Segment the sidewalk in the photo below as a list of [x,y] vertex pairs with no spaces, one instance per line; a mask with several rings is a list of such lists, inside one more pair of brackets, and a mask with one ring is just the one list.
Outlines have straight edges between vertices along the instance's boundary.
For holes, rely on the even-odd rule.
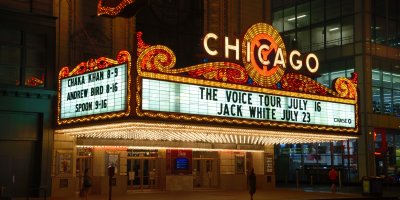
[[[112,200],[249,200],[250,198],[248,192],[244,190],[242,191],[231,191],[209,190],[207,191],[179,192],[154,191],[140,192],[129,192],[124,195],[118,195],[112,196]],[[276,189],[264,190],[258,190],[254,196],[253,200],[301,200],[324,199],[358,199],[367,198],[360,194],[339,192],[335,193],[324,191],[316,191],[315,189],[308,191],[294,189],[280,188],[274,188]],[[108,195],[89,195],[87,200],[108,200]],[[59,199],[51,198],[55,200],[79,200],[78,196]]]
[[[398,185],[383,185],[382,190],[382,199],[400,199],[400,186]],[[351,194],[355,196],[359,196],[365,198],[369,197],[371,198],[373,197],[369,196],[362,195],[362,187],[360,186],[353,185],[347,186],[349,185],[344,185],[341,187],[338,186],[337,191],[338,194]],[[306,192],[323,193],[331,193],[331,190],[329,185],[316,185],[312,186],[304,184],[300,186],[298,190]],[[294,185],[282,185],[278,187],[278,188],[290,190],[296,190],[296,186]]]

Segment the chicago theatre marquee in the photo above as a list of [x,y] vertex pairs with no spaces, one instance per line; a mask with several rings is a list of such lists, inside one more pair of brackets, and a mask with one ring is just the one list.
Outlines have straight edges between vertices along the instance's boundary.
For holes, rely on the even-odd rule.
[[[203,50],[211,57],[216,56],[228,58],[236,62],[208,62],[176,69],[176,58],[173,51],[166,46],[146,44],[141,38],[142,33],[138,33],[138,45],[137,52],[120,51],[115,60],[103,57],[83,62],[72,69],[64,66],[59,73],[58,113],[53,168],[53,190],[58,192],[62,181],[75,182],[77,186],[69,190],[77,190],[84,169],[88,168],[93,177],[93,192],[106,193],[107,178],[107,167],[113,164],[116,168],[113,184],[116,192],[122,193],[129,190],[146,189],[192,190],[198,187],[210,187],[226,189],[246,188],[246,171],[253,167],[262,187],[275,186],[274,144],[309,144],[357,139],[359,135],[357,85],[357,76],[336,78],[331,89],[298,72],[317,73],[319,66],[318,58],[314,53],[304,54],[296,50],[288,52],[278,32],[269,24],[259,23],[249,28],[242,39],[231,38],[209,33],[202,38]],[[211,43],[224,42],[224,52],[213,49]],[[63,142],[57,142],[57,137],[62,138]],[[64,142],[69,140],[69,146]]]

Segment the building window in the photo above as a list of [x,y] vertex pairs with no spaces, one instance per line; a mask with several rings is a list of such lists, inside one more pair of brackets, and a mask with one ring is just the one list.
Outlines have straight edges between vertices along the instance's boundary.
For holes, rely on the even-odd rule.
[[310,4],[311,3],[307,2],[306,3],[298,5],[297,7],[296,16],[296,20],[297,28],[305,27],[310,25]]
[[46,70],[45,65],[46,67],[46,49],[45,47],[46,43],[46,39],[45,35],[41,34],[29,33],[25,33],[25,40],[26,44],[24,46],[26,50],[25,69],[23,79],[24,77],[24,85],[32,87],[43,87],[44,85]]
[[341,70],[341,71],[332,72],[330,73],[331,75],[331,79],[332,81],[337,78],[341,77],[345,77],[345,70]]
[[379,69],[376,69],[372,70],[372,85],[375,86],[379,86],[377,87],[381,86],[381,82],[380,71]]
[[313,28],[311,32],[311,37],[313,38],[311,42],[311,47],[312,51],[314,51],[319,50],[324,48],[324,39],[325,35],[324,32],[324,28],[323,26],[320,26]]
[[282,10],[284,13],[284,31],[289,31],[295,29],[296,25],[296,17],[295,8],[293,7]]
[[371,32],[372,38],[372,42],[380,44],[385,44],[385,40],[386,40],[385,36],[386,32],[386,27],[385,18],[383,17],[375,16],[373,20],[372,21],[372,25],[371,29],[372,33]]
[[392,89],[383,89],[383,98],[384,108],[384,112],[385,114],[389,114],[392,113],[393,109],[392,111]]
[[3,27],[0,31],[0,84],[20,86],[37,87],[44,87],[46,74],[46,36],[42,34],[36,34],[21,30],[11,29]]
[[396,48],[400,48],[400,33],[399,35],[400,27],[400,21],[393,20],[389,20],[388,23],[388,38],[387,38],[389,46]]
[[302,1],[294,6],[293,4],[282,6],[281,3],[273,2],[278,5],[273,5],[274,9],[273,18],[273,24],[284,36],[289,32],[294,32],[299,50],[308,51],[312,51],[339,46],[347,44],[353,43],[354,11],[354,1],[350,0],[333,1],[323,0],[313,0],[311,1]]
[[317,80],[317,81],[327,87],[331,86],[330,85],[330,73],[323,73],[325,74],[321,74],[321,75]]
[[311,19],[311,23],[314,24],[321,22],[324,20],[324,0],[315,0],[311,1],[311,12],[312,14]]
[[334,22],[326,25],[326,48],[338,46],[342,45],[341,44],[341,28],[339,20]]
[[310,33],[309,29],[304,29],[306,30],[299,31],[297,34],[297,49],[301,52],[310,52],[311,48],[310,43]]
[[0,31],[0,84],[15,85],[20,86],[20,73],[22,46],[22,35],[21,31],[9,29],[2,28]]
[[320,65],[323,66],[328,66],[324,68],[321,68],[321,76],[317,77],[317,81],[322,84],[328,87],[331,87],[333,81],[337,78],[341,77],[345,77],[350,78],[352,73],[354,72],[354,59],[350,58],[351,59],[347,59],[336,61],[330,61]]
[[393,90],[393,112],[396,117],[400,117],[400,90]]
[[272,25],[273,25],[274,28],[280,32],[283,32],[283,11],[281,10],[282,11],[275,12],[273,13],[274,17],[273,15],[274,20]]
[[383,82],[382,83],[383,87],[388,88],[392,88],[392,74],[388,72],[382,72],[382,78]]
[[331,166],[333,166],[342,173],[342,181],[348,183],[352,182],[356,183],[358,182],[357,155],[357,140],[345,140],[347,141],[342,141],[322,143],[292,144],[280,144],[275,146],[276,150],[276,170],[276,178],[277,182],[284,182],[288,181],[295,182],[298,175],[300,180],[309,182],[311,179],[315,182],[319,183],[328,182],[327,174]]
[[283,34],[283,38],[285,46],[288,51],[293,49],[297,48],[297,42],[295,38],[295,34],[294,32],[291,32]]
[[373,58],[372,83],[372,108],[373,112],[378,113],[390,114],[395,116],[400,117],[400,73],[398,73],[398,61],[392,61],[385,59]]
[[400,2],[397,0],[371,0],[371,12],[372,10],[371,19],[371,43],[384,44],[396,48],[400,48],[400,18],[398,14],[398,11],[400,7]]
[[[329,1],[325,3],[327,3],[326,14],[326,18],[327,20],[331,19],[335,19],[339,17],[340,17],[341,8],[340,4],[341,2],[337,0],[335,1]],[[347,0],[343,0],[345,1]]]
[[[396,147],[395,154],[396,166],[399,167],[400,167],[400,135],[398,134],[396,134],[395,137],[395,149]],[[398,169],[398,172],[400,172],[400,169]]]
[[372,103],[373,109],[372,107],[373,112],[380,113],[381,111],[381,91],[379,87],[373,87],[372,90]]
[[345,0],[341,1],[341,11],[342,16],[350,15],[354,13],[354,1],[348,1]]
[[[378,176],[385,176],[393,183],[399,183],[400,163],[400,136],[397,130],[393,129],[374,129],[375,139],[375,157],[377,169],[376,170]],[[391,180],[388,178],[392,178]]]
[[[353,72],[354,74],[354,68],[350,69],[346,69],[346,77],[351,77],[352,75]],[[354,63],[351,65],[354,66]]]
[[341,37],[342,41],[342,45],[347,44],[353,43],[353,34],[354,36],[353,26],[354,22],[353,17],[347,17],[342,19],[342,33]]

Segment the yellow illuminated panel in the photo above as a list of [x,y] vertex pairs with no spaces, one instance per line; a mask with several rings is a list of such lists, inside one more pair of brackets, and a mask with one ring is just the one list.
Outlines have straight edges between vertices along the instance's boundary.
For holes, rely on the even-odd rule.
[[152,79],[142,78],[142,105],[141,109],[144,111],[153,111],[211,116],[255,120],[266,120],[280,122],[317,125],[333,126],[347,128],[355,128],[355,105],[334,102],[314,100],[307,98],[290,97],[278,95],[252,92],[199,85],[173,82]]
[[163,80],[175,82],[215,87],[261,93],[266,94],[271,94],[297,98],[305,98],[320,101],[334,102],[354,105],[355,123],[354,128],[349,128],[328,126],[288,123],[284,122],[268,121],[221,117],[203,116],[199,115],[175,113],[148,111],[142,110],[142,78],[138,76],[136,83],[137,87],[136,100],[137,101],[136,108],[136,113],[140,116],[144,116],[154,118],[169,119],[193,121],[206,122],[213,122],[234,124],[258,125],[285,128],[292,128],[310,130],[315,130],[322,131],[320,130],[355,133],[358,132],[358,107],[357,100],[353,99],[346,99],[338,97],[333,97],[291,92],[279,90],[274,90],[266,88],[254,87],[249,86],[218,82],[206,80],[156,73],[148,72],[142,72],[141,75],[144,78],[149,78],[159,80]]
[[[281,56],[281,59],[285,61],[286,59],[286,51],[285,46],[282,39],[277,31],[271,26],[267,24],[262,23],[258,23],[249,28],[246,33],[243,39],[242,46],[242,57],[244,65],[250,77],[259,85],[268,87],[273,85],[281,79],[284,73],[286,68],[285,64],[278,64],[274,65],[275,59],[269,61],[269,64],[264,63],[260,65],[256,60],[267,60],[261,57],[268,57],[273,54],[276,54],[275,57]],[[262,44],[263,41],[268,41],[270,45]],[[260,48],[265,47],[262,53]]]

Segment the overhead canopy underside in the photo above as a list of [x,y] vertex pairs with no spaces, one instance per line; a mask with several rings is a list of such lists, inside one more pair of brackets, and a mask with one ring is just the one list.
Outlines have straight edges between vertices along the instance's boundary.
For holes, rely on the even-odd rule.
[[136,122],[125,122],[100,125],[91,125],[74,128],[68,128],[56,130],[56,134],[64,134],[69,135],[78,139],[78,145],[102,146],[106,145],[111,146],[139,146],[148,147],[161,146],[165,147],[210,148],[232,148],[237,149],[238,144],[243,147],[247,146],[260,147],[267,145],[280,144],[316,143],[325,142],[338,141],[359,138],[355,135],[346,134],[318,133],[311,133],[287,130],[267,130],[244,128],[221,127],[211,126],[156,122],[146,122],[138,121]]

